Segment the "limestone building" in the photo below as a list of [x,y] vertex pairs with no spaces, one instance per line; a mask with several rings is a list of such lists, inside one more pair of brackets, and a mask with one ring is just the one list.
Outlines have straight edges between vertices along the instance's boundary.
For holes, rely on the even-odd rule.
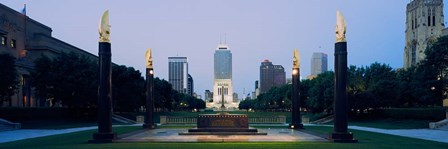
[[18,72],[18,78],[20,83],[15,95],[11,96],[11,100],[3,102],[3,106],[22,107],[42,107],[48,105],[48,99],[36,97],[33,89],[30,83],[31,81],[30,73],[34,68],[34,61],[44,55],[50,58],[54,58],[62,53],[69,53],[73,52],[93,59],[98,60],[97,56],[83,50],[67,43],[56,38],[52,37],[52,29],[49,27],[35,20],[0,3],[0,35],[1,41],[0,50],[0,54],[8,54],[16,58],[15,66]]
[[404,53],[404,68],[408,68],[412,66],[417,64],[425,58],[424,52],[428,46],[436,41],[438,37],[440,37],[445,26],[444,22],[443,7],[443,0],[413,0],[407,4],[406,13],[406,26],[405,35],[406,37]]

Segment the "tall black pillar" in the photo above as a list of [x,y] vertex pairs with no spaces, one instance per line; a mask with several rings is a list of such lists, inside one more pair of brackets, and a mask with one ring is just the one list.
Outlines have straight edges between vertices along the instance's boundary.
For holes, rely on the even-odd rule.
[[300,107],[300,68],[293,68],[292,77],[292,93],[291,97],[292,103],[292,122],[289,126],[290,129],[302,129],[304,128],[301,120]]
[[154,73],[153,68],[146,68],[146,110],[145,123],[143,124],[143,128],[152,129],[154,129],[156,126],[153,119],[154,115],[153,116],[154,108],[153,92],[154,84]]
[[335,79],[334,102],[334,128],[333,132],[330,137],[334,142],[359,142],[353,138],[353,134],[350,132],[348,132],[348,104],[346,88],[347,86],[347,42],[336,42],[335,45]]
[[116,138],[116,134],[112,132],[112,92],[111,69],[111,44],[107,42],[99,42],[99,77],[98,100],[98,132],[93,134],[93,140],[89,140],[89,142],[94,143],[106,143],[111,142]]

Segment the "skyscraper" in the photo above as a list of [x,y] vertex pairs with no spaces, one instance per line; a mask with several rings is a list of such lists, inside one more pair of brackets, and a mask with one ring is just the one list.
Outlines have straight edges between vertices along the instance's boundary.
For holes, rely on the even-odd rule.
[[187,93],[188,75],[188,66],[187,57],[168,57],[169,65],[169,82],[172,86],[173,89],[181,93]]
[[417,64],[426,57],[424,53],[427,47],[436,41],[441,34],[445,26],[444,22],[443,9],[443,0],[413,0],[407,4],[406,13],[406,28],[405,33],[406,39],[404,53],[404,68],[408,68]]
[[313,53],[311,61],[311,75],[316,76],[321,73],[326,72],[328,67],[328,63],[327,54],[318,52],[314,52],[316,53]]
[[[214,54],[214,80],[213,99],[213,103],[208,104],[207,107],[210,108],[220,108],[221,106],[222,100],[224,100],[225,107],[230,109],[234,108],[238,108],[238,103],[234,103],[233,100],[232,77],[232,54],[227,44],[219,44]],[[224,95],[224,99],[222,99],[222,95]]]
[[264,93],[268,91],[269,91],[269,89],[275,86],[280,86],[285,84],[286,82],[286,74],[283,66],[279,65],[273,65],[269,60],[265,60],[261,63],[260,70],[260,93]]
[[192,76],[189,74],[188,73],[187,82],[187,94],[188,94],[192,96],[194,95],[194,84]]

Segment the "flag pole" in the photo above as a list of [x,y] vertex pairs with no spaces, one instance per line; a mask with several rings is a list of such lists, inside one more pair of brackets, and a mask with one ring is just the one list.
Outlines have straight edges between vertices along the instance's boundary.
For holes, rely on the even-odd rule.
[[22,12],[24,15],[24,19],[25,17],[24,22],[25,20],[24,25],[24,35],[25,37],[24,48],[26,51],[27,40],[28,42],[27,33],[27,19],[26,8],[26,4],[24,4],[24,8],[23,8]]

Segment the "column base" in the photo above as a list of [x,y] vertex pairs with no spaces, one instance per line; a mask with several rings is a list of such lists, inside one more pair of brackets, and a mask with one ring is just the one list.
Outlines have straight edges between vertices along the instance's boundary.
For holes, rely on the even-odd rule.
[[156,125],[154,124],[143,124],[143,128],[148,129],[155,129],[156,127]]
[[357,143],[358,141],[357,139],[353,138],[353,134],[351,132],[345,133],[335,133],[335,132],[330,135],[330,139],[334,142],[341,143]]
[[302,124],[289,124],[289,127],[287,128],[292,129],[304,129],[304,125]]
[[93,139],[88,141],[90,143],[111,143],[117,138],[115,133],[94,133],[93,135]]

